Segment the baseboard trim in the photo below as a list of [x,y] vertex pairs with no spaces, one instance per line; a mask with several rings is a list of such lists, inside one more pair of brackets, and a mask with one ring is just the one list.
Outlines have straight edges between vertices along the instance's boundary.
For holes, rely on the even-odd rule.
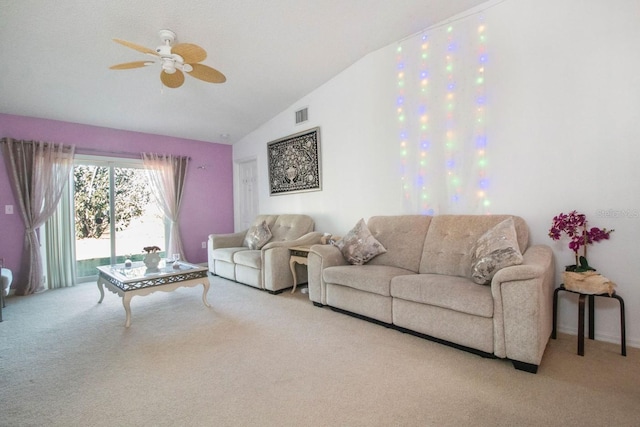
[[[597,341],[601,341],[606,342],[620,346],[621,342],[620,343],[621,337],[620,332],[614,335],[599,333],[596,328],[594,339]],[[573,325],[569,326],[568,325],[560,324],[558,327],[557,332],[575,336],[577,336],[578,332],[577,325]],[[640,340],[631,339],[627,336],[626,341],[627,348],[628,347],[640,348]],[[627,325],[627,334],[628,336],[628,323]]]

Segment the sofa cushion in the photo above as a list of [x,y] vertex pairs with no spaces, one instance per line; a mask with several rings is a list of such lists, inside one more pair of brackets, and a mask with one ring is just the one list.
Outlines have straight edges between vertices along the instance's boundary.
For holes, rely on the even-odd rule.
[[392,278],[400,275],[415,274],[411,271],[395,267],[372,265],[352,265],[328,267],[323,270],[323,278],[326,283],[335,284],[385,296],[390,296],[390,283]]
[[386,252],[385,247],[372,235],[363,219],[360,219],[353,229],[348,232],[345,236],[335,244],[340,250],[345,258],[350,264],[359,265],[363,265],[375,257]]
[[[471,278],[471,260],[473,249],[480,236],[497,224],[512,216],[506,215],[439,215],[432,218],[426,237],[420,265],[420,273],[428,273]],[[513,216],[520,252],[524,252],[528,244],[528,230],[523,218]]]
[[478,240],[473,251],[471,277],[474,282],[478,284],[490,284],[492,279],[496,272],[503,268],[513,265],[518,265],[522,263],[523,258],[518,246],[516,233],[514,223],[512,218],[508,218],[495,226],[482,235]]
[[315,224],[312,218],[309,216],[301,214],[283,214],[278,216],[273,225],[269,225],[269,227],[273,236],[271,242],[295,240],[308,233],[314,231]]
[[272,234],[265,220],[262,222],[249,228],[249,229],[244,240],[244,245],[253,250],[260,249],[272,238]]
[[273,231],[273,228],[277,219],[278,219],[279,215],[258,215],[255,219],[251,225],[251,226],[255,226],[258,225],[264,221],[268,225],[269,229]]
[[394,277],[391,281],[390,291],[392,297],[423,304],[431,305],[473,315],[491,318],[493,314],[493,299],[490,287],[478,286],[470,279],[461,277],[432,274],[419,274]]
[[242,265],[257,269],[261,268],[261,250],[246,250],[234,253],[233,261],[235,264]]
[[211,256],[213,260],[218,260],[227,262],[232,263],[234,258],[235,253],[243,251],[247,251],[249,249],[246,247],[229,247],[227,248],[220,248],[216,249],[211,252]]
[[369,264],[392,266],[418,272],[426,235],[432,217],[423,215],[400,215],[398,216],[375,216],[370,218],[367,224],[369,229],[374,237],[386,248],[387,252],[372,259]]

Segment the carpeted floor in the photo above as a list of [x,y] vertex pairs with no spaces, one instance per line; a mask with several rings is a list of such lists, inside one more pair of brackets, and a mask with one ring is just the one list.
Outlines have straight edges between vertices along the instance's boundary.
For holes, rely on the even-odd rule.
[[314,307],[304,293],[274,295],[212,276],[208,308],[201,303],[202,288],[185,288],[132,299],[132,327],[123,328],[125,316],[120,298],[108,291],[102,304],[97,304],[99,293],[95,284],[85,284],[31,296],[8,298],[0,333],[0,426],[453,426],[540,426],[636,426],[640,424],[640,349],[628,348],[628,357],[621,356],[618,345],[587,340],[585,357],[576,356],[576,337],[564,335],[550,342],[537,375],[516,371],[508,361],[487,359],[322,308]]

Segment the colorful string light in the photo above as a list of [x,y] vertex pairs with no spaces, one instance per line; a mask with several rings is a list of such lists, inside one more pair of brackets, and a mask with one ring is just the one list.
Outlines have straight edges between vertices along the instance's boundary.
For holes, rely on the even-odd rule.
[[420,95],[421,102],[418,107],[419,123],[420,128],[419,135],[419,159],[417,183],[417,188],[419,188],[419,213],[430,215],[434,214],[434,209],[430,207],[430,199],[428,189],[428,182],[427,178],[430,142],[429,137],[430,133],[428,107],[427,102],[429,91],[429,71],[428,67],[429,49],[429,43],[428,36],[425,34],[421,36],[421,45],[419,81]]
[[398,95],[396,101],[397,116],[400,126],[400,171],[403,196],[405,203],[411,200],[408,176],[408,154],[407,150],[408,146],[405,110],[404,102],[405,98],[405,84],[404,61],[402,46],[398,46],[396,51],[397,55],[397,75]]
[[[477,211],[486,212],[490,204],[488,197],[489,184],[487,150],[486,121],[487,99],[485,81],[485,71],[488,59],[486,44],[486,26],[482,21],[475,28],[468,23],[438,28],[406,41],[397,48],[397,76],[398,94],[396,102],[400,144],[400,163],[404,209],[408,212],[434,215],[436,208],[468,212]],[[472,35],[477,30],[477,39]]]
[[487,145],[486,126],[485,122],[486,104],[485,69],[488,60],[486,46],[485,25],[481,18],[480,22],[477,29],[478,39],[477,70],[476,81],[476,117],[474,133],[476,154],[478,170],[477,187],[478,185],[477,196],[482,210],[487,213],[490,206],[490,201],[487,194],[489,186],[489,182],[486,169],[487,165],[486,151]]
[[444,105],[446,122],[444,139],[445,143],[445,147],[447,183],[447,193],[450,197],[450,201],[454,204],[460,202],[460,189],[461,183],[457,171],[456,152],[458,148],[456,144],[456,124],[455,120],[456,98],[456,84],[454,72],[455,66],[455,58],[456,44],[453,37],[453,26],[449,25],[446,30],[447,36],[447,47],[444,60],[446,80],[445,101]]

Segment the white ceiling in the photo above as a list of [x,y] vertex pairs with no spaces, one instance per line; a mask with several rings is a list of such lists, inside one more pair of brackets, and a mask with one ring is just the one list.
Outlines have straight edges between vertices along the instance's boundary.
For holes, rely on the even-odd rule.
[[[5,62],[0,80],[0,112],[213,142],[230,143],[237,141],[367,54],[486,1],[482,0],[110,0],[0,0],[0,51]],[[187,76],[184,85],[177,89],[162,88],[159,65],[129,70],[108,70],[112,64],[149,59],[145,55],[111,41],[117,37],[154,49],[160,43],[157,32],[165,27],[177,33],[177,42],[194,43],[204,48],[209,55],[202,63],[222,71],[228,79],[225,84],[210,84]]]

